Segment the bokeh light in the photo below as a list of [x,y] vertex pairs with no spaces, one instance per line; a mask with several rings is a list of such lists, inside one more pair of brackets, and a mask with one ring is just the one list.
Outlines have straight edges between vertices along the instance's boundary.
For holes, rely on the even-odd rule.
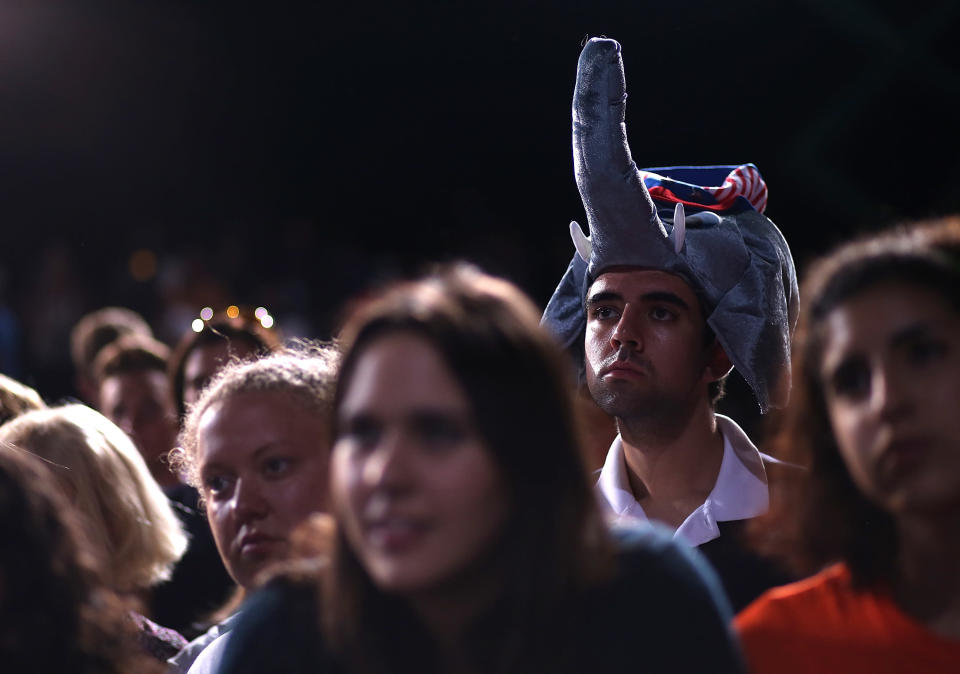
[[157,269],[157,259],[156,255],[153,251],[146,249],[138,249],[131,254],[128,265],[130,274],[136,281],[142,282],[146,282],[150,280],[156,275]]

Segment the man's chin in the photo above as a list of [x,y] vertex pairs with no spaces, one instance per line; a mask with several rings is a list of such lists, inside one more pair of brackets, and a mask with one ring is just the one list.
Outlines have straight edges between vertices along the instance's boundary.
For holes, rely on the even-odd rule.
[[671,426],[681,423],[685,424],[692,411],[692,402],[688,399],[665,395],[662,391],[639,390],[623,391],[611,390],[605,387],[593,397],[600,409],[617,420],[644,424],[654,428],[664,425]]
[[636,391],[627,392],[605,389],[592,395],[598,407],[607,414],[616,418],[625,418],[635,416],[639,414],[645,416],[649,413],[655,413],[660,410],[663,403],[662,397],[645,392],[641,393]]

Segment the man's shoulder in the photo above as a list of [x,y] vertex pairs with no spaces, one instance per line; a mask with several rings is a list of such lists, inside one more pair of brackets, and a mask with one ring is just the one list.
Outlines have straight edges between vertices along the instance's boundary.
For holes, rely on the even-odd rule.
[[773,456],[761,450],[735,420],[719,413],[715,415],[718,429],[723,436],[725,440],[742,460],[750,461],[758,458],[765,471],[785,471],[804,470],[801,466],[783,460]]
[[760,455],[768,481],[775,482],[780,479],[787,478],[798,475],[806,471],[804,467],[798,464],[782,460],[760,451]]

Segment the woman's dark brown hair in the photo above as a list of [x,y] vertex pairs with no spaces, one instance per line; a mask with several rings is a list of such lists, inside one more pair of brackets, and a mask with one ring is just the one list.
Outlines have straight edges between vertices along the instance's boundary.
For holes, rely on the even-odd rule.
[[281,346],[281,339],[274,330],[266,328],[250,309],[238,308],[235,315],[217,314],[203,321],[202,329],[198,332],[191,330],[184,335],[173,351],[168,361],[168,376],[178,418],[182,420],[187,412],[184,399],[186,362],[190,354],[196,349],[209,344],[242,344],[260,355],[276,350]]
[[780,480],[771,484],[771,514],[753,522],[753,538],[760,550],[779,558],[800,573],[810,573],[829,563],[843,561],[849,566],[854,583],[861,587],[889,581],[896,560],[897,538],[892,516],[865,498],[854,484],[839,453],[830,425],[821,376],[822,356],[827,337],[825,320],[836,307],[878,284],[895,283],[918,287],[942,297],[954,310],[960,312],[960,218],[903,227],[847,244],[813,264],[801,289],[802,311],[793,346],[794,386],[790,405],[781,418],[773,446],[778,457],[805,467],[806,471],[785,472]]
[[[570,618],[569,598],[604,572],[612,555],[576,443],[572,407],[572,384],[559,349],[539,325],[539,311],[516,287],[461,263],[420,281],[396,285],[353,311],[342,332],[343,361],[334,407],[339,409],[358,361],[366,348],[378,338],[395,333],[412,333],[432,344],[468,396],[480,433],[505,479],[510,499],[510,518],[497,554],[500,567],[506,571],[497,609],[474,626],[471,652],[467,654],[481,671],[556,671],[547,664],[562,656],[561,622]],[[352,666],[350,671],[401,671],[415,663],[419,671],[429,671],[430,643],[410,610],[400,601],[381,593],[373,584],[341,533],[336,533],[331,574],[323,608],[325,629],[333,646]]]

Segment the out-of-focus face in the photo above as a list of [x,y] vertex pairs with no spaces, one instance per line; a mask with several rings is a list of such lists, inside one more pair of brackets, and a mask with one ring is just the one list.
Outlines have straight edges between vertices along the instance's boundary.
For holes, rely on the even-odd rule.
[[240,340],[219,340],[216,342],[206,343],[196,347],[189,353],[184,363],[183,397],[185,404],[190,405],[198,400],[202,391],[217,371],[233,357],[245,358],[253,354],[256,350],[253,344]]
[[332,453],[331,491],[336,512],[352,549],[375,583],[383,591],[412,597],[470,580],[471,571],[484,568],[494,551],[509,513],[507,491],[499,468],[478,432],[467,396],[434,348],[422,338],[408,333],[395,333],[375,339],[360,354],[337,413],[338,433]]
[[695,294],[688,284],[678,276],[663,271],[642,269],[624,269],[605,272],[592,284],[587,294],[587,321],[585,337],[586,381],[591,394],[600,408],[610,415],[620,417],[629,416],[639,410],[675,406],[689,407],[691,401],[707,397],[707,383],[716,377],[706,372],[707,352],[704,345],[705,323]]
[[130,436],[144,458],[154,477],[161,486],[172,486],[178,483],[177,477],[170,471],[165,458],[176,443],[177,423],[166,374],[158,370],[143,370],[109,376],[101,382],[99,393],[101,412]]
[[326,510],[329,454],[327,421],[287,393],[271,391],[241,393],[215,403],[205,410],[198,426],[197,461],[207,515],[219,552],[231,576],[243,587],[251,587],[256,575],[271,563],[285,558],[289,552],[289,536],[311,513]]
[[856,485],[867,497],[894,515],[960,508],[960,416],[957,405],[960,400],[960,317],[941,297],[924,288],[890,282],[876,285],[841,304],[826,317],[824,327],[826,334],[821,373],[827,410],[840,453]]

